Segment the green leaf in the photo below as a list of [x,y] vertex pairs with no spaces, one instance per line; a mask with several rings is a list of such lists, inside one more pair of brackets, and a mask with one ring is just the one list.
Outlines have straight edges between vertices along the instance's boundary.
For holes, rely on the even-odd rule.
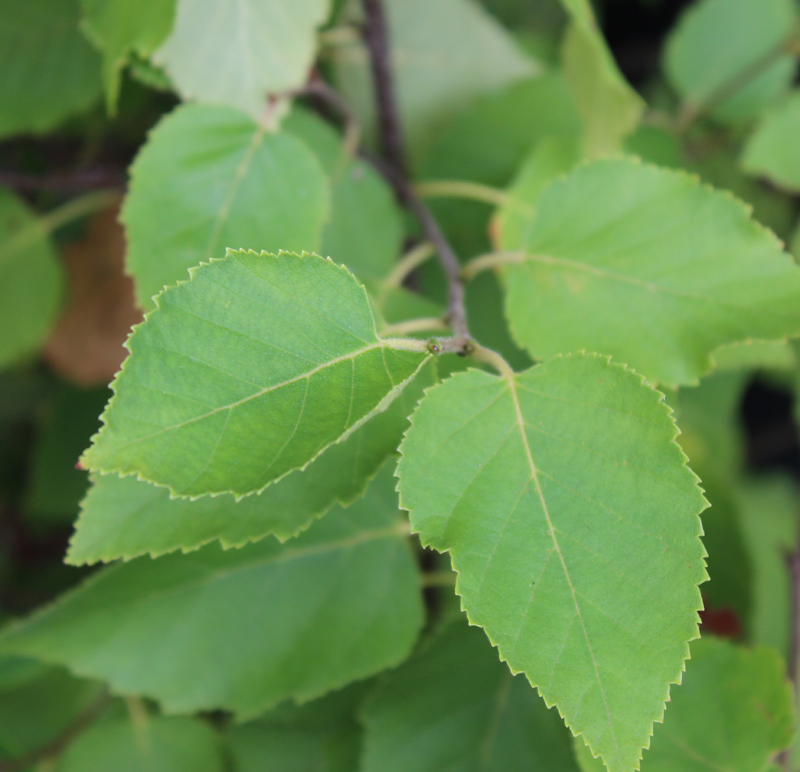
[[796,548],[798,540],[797,510],[798,492],[791,480],[780,476],[741,480],[734,492],[738,506],[738,516],[752,568],[752,611],[747,625],[749,639],[756,643],[772,646],[784,656],[789,656],[791,592],[789,571],[786,566],[786,557]]
[[507,250],[520,249],[523,245],[525,238],[525,232],[531,221],[541,194],[554,179],[570,172],[581,160],[582,154],[579,144],[575,138],[551,136],[542,140],[526,158],[517,175],[507,190],[508,200],[498,208],[493,224],[494,239],[499,249]]
[[523,671],[549,705],[556,704],[567,725],[603,757],[611,772],[633,771],[669,695],[669,684],[679,682],[690,639],[697,637],[698,584],[706,579],[698,513],[706,503],[675,439],[677,430],[661,395],[633,373],[598,356],[557,358],[520,374],[498,377],[472,370],[429,390],[415,413],[403,444],[398,472],[401,501],[424,545],[448,552],[459,575],[456,590],[472,623],[483,627],[513,672]]
[[61,668],[50,667],[28,659],[15,657],[0,659],[0,760],[15,759],[34,751],[51,742],[65,731],[98,698],[101,688],[97,683],[74,678]]
[[433,369],[431,362],[385,411],[363,425],[345,441],[326,450],[304,470],[291,473],[259,494],[238,501],[230,494],[197,499],[171,498],[168,490],[131,477],[120,478],[115,475],[94,476],[93,485],[84,501],[67,556],[67,562],[77,565],[121,558],[129,559],[147,553],[154,557],[179,549],[189,551],[217,538],[225,548],[241,546],[270,534],[283,541],[298,534],[335,504],[348,505],[362,494],[389,454],[395,451],[408,424],[407,419],[422,394],[422,389],[432,383]]
[[232,5],[225,0],[178,0],[174,28],[166,43],[154,54],[154,60],[165,68],[184,100],[235,107],[256,119],[264,112],[268,94],[275,94],[299,87],[305,83],[316,53],[316,29],[328,18],[329,0],[246,0]]
[[772,341],[760,340],[749,340],[726,345],[714,351],[712,356],[717,369],[722,370],[769,370],[792,371],[798,366],[797,358],[790,342],[783,340]]
[[147,57],[163,42],[172,29],[176,0],[138,0],[132,3],[127,0],[79,0],[84,14],[83,27],[90,38],[103,54],[103,77],[109,111],[114,112],[118,101],[122,69],[132,52]]
[[47,232],[36,216],[22,201],[9,191],[0,188],[0,366],[6,365],[33,351],[43,342],[55,319],[62,293],[62,271]]
[[431,357],[422,341],[384,340],[378,338],[366,291],[347,270],[317,256],[228,251],[227,257],[191,271],[191,279],[157,296],[157,308],[134,332],[127,344],[131,354],[112,385],[115,394],[103,416],[105,424],[81,460],[91,471],[137,473],[143,479],[169,487],[173,495],[197,496],[209,493],[232,493],[240,496],[262,490],[294,469],[304,468],[329,446],[344,440],[370,418],[386,409]]
[[140,723],[136,723],[126,716],[113,711],[81,734],[67,748],[56,768],[56,772],[153,772],[223,772],[223,762],[219,740],[210,725],[202,720],[187,718],[146,717]]
[[687,110],[695,112],[705,107],[710,108],[712,116],[726,123],[740,123],[756,115],[764,106],[778,97],[789,88],[796,66],[791,54],[781,52],[781,48],[791,35],[796,15],[796,4],[791,0],[700,0],[686,10],[667,40],[663,65],[670,83],[685,101]]
[[0,98],[0,137],[27,132],[39,134],[51,131],[69,117],[89,108],[101,94],[100,57],[78,29],[79,17],[78,0],[4,0],[0,18]]
[[588,0],[561,0],[571,19],[561,48],[564,76],[571,89],[578,109],[584,120],[584,148],[587,156],[594,157],[618,150],[623,139],[637,127],[646,104],[627,82],[618,67],[600,31]]
[[[682,685],[673,691],[671,704],[663,725],[656,728],[650,749],[643,757],[642,772],[707,772],[712,769],[728,772],[764,772],[771,758],[791,742],[794,729],[794,713],[791,702],[791,688],[785,678],[783,662],[774,650],[767,647],[744,648],[723,640],[710,637],[694,643]],[[585,772],[593,772],[598,767],[582,763]]]
[[262,250],[314,250],[319,247],[323,225],[328,215],[328,186],[318,162],[295,137],[271,133],[234,109],[196,105],[181,106],[159,123],[132,166],[130,190],[122,213],[128,242],[127,269],[135,279],[139,306],[152,308],[151,298],[165,287],[185,278],[187,269],[222,254],[225,247]]
[[800,90],[795,90],[786,100],[764,115],[756,130],[750,138],[745,148],[742,163],[743,169],[751,174],[765,176],[772,182],[790,192],[800,193],[800,154],[797,147],[797,138],[800,134]]
[[594,162],[553,183],[543,194],[528,229],[520,264],[504,268],[507,290],[506,310],[514,336],[537,360],[579,349],[602,352],[628,364],[653,382],[670,386],[693,383],[712,367],[710,353],[724,343],[754,338],[775,339],[800,332],[800,271],[773,235],[750,219],[748,209],[729,194],[708,189],[687,174],[645,165],[630,159],[617,158]]
[[577,769],[572,753],[569,733],[555,710],[549,710],[524,678],[516,677],[500,662],[482,632],[459,621],[449,624],[434,640],[400,668],[384,678],[361,714],[366,729],[362,772],[440,772],[444,770],[523,772],[542,769],[551,772],[573,772]]
[[359,768],[358,761],[361,748],[361,729],[356,721],[355,713],[364,691],[362,684],[342,690],[319,700],[299,706],[288,704],[279,707],[253,722],[232,728],[228,734],[228,742],[237,772],[262,772],[266,769],[287,772],[352,772]]
[[107,680],[115,692],[140,694],[157,699],[168,713],[223,708],[249,718],[288,698],[305,701],[404,661],[415,641],[423,621],[418,572],[399,513],[389,465],[368,489],[366,497],[282,545],[272,538],[228,552],[213,544],[188,555],[170,555],[154,561],[146,557],[104,569],[56,603],[6,631],[0,639],[1,652],[22,652],[47,662],[62,663],[74,671]]
[[[413,153],[417,155],[428,141],[437,123],[464,107],[477,96],[494,91],[537,73],[539,65],[524,53],[511,36],[473,0],[388,0],[385,4],[389,25],[393,67],[403,127]],[[339,47],[333,52],[337,82],[346,98],[354,106],[367,133],[374,133],[376,124],[372,83],[366,52],[360,43]]]

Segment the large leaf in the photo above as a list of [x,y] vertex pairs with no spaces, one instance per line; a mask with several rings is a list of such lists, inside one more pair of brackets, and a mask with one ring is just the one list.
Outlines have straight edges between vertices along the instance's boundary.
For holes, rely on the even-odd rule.
[[791,0],[700,0],[686,10],[668,39],[665,49],[664,67],[671,84],[685,101],[688,110],[698,110],[708,105],[714,117],[722,121],[737,123],[752,117],[766,104],[789,88],[796,65],[788,51],[781,56],[781,47],[791,35],[796,14],[796,4]]
[[554,702],[572,731],[581,734],[612,772],[634,770],[655,722],[662,718],[671,683],[679,682],[690,639],[696,637],[700,595],[697,585],[706,579],[698,513],[706,503],[675,439],[677,430],[660,395],[632,372],[596,356],[557,358],[520,374],[500,377],[472,370],[455,376],[426,393],[402,445],[399,469],[401,500],[424,544],[449,553],[459,575],[456,590],[472,623],[483,627],[513,672],[523,671],[551,706]]
[[624,79],[600,31],[588,0],[561,0],[571,19],[564,39],[562,55],[564,73],[584,122],[584,144],[587,155],[593,157],[618,150],[623,139],[635,129],[646,104]]
[[358,684],[304,705],[285,704],[250,723],[233,727],[227,735],[228,744],[237,772],[263,772],[268,769],[283,772],[353,772],[359,768],[358,761],[361,749],[361,729],[356,720],[355,712],[361,701],[365,685]]
[[534,769],[555,772],[573,772],[577,769],[568,733],[555,710],[548,710],[526,679],[514,676],[499,660],[483,633],[459,620],[448,625],[434,640],[400,668],[383,679],[362,713],[365,729],[365,743],[362,772],[442,772],[529,772]]
[[330,0],[245,0],[232,4],[224,0],[178,0],[174,28],[170,37],[153,58],[165,68],[183,99],[235,107],[257,119],[265,110],[268,94],[276,94],[301,86],[306,80],[314,58],[316,46],[316,29],[327,17]]
[[[419,152],[428,140],[436,124],[480,95],[491,92],[536,73],[539,66],[523,52],[509,34],[473,0],[388,0],[385,5],[389,23],[392,62],[403,126],[414,152]],[[363,45],[355,43],[337,48],[334,53],[337,80],[345,95],[358,111],[363,126],[369,132],[375,129],[374,97],[367,55]]]
[[318,249],[329,206],[327,182],[313,154],[294,137],[269,132],[238,111],[229,108],[189,105],[178,108],[157,125],[131,168],[131,186],[122,214],[128,241],[127,269],[136,279],[138,304],[146,309],[153,306],[151,298],[164,287],[186,278],[187,269],[222,254],[227,247],[273,251]]
[[723,343],[752,338],[775,339],[800,332],[800,271],[774,236],[749,218],[747,208],[726,193],[709,190],[685,173],[645,165],[634,160],[618,158],[587,164],[545,190],[527,230],[519,264],[506,266],[507,313],[513,335],[538,359],[581,349],[602,352],[628,364],[653,382],[672,385],[693,383],[712,367],[710,353]]
[[132,558],[145,553],[155,557],[177,549],[190,550],[217,538],[226,549],[273,534],[282,541],[298,534],[337,503],[347,505],[361,495],[388,455],[395,451],[408,424],[407,420],[424,388],[432,383],[433,369],[431,362],[385,412],[378,415],[353,433],[345,442],[330,447],[305,469],[291,473],[259,494],[238,501],[230,494],[196,499],[172,498],[167,489],[130,477],[121,478],[113,474],[96,476],[84,502],[68,552],[67,561],[76,564]]
[[171,31],[174,17],[176,0],[138,0],[134,3],[127,0],[79,0],[84,14],[83,25],[88,35],[103,54],[103,76],[108,106],[113,110],[118,100],[122,68],[132,52],[148,57],[164,40]]
[[198,719],[186,718],[145,717],[136,723],[118,710],[113,711],[77,737],[68,747],[55,768],[55,772],[183,772],[220,772],[224,769],[220,744],[215,732],[207,722]]
[[43,225],[21,200],[9,191],[0,188],[0,367],[32,351],[42,343],[55,319],[61,294],[62,274],[56,255]]
[[798,152],[797,139],[800,134],[800,90],[797,90],[785,101],[765,115],[746,146],[742,160],[743,168],[748,172],[765,176],[771,181],[788,191],[796,193],[800,192],[800,152]]
[[0,18],[0,100],[0,137],[23,132],[45,133],[72,115],[86,109],[101,95],[100,58],[78,28],[80,13],[77,0],[4,0]]
[[[712,769],[721,772],[765,772],[772,757],[791,742],[794,730],[794,713],[791,701],[791,688],[785,678],[783,663],[775,651],[767,647],[745,648],[710,636],[692,645],[692,655],[681,687],[673,691],[671,704],[663,725],[656,727],[650,750],[644,754],[641,772],[707,772]],[[586,772],[603,772],[603,767],[578,740],[576,744],[582,769]]]
[[365,290],[347,270],[317,256],[229,251],[225,260],[215,260],[192,271],[191,280],[158,295],[156,308],[128,341],[131,354],[112,385],[115,394],[103,416],[105,424],[81,460],[91,471],[134,473],[151,482],[168,486],[173,494],[193,496],[225,492],[243,495],[261,490],[293,470],[303,468],[331,444],[342,441],[373,416],[387,408],[431,356],[421,341],[380,340]]
[[423,621],[418,572],[407,539],[407,527],[400,517],[388,465],[362,500],[283,545],[272,539],[225,552],[215,544],[188,555],[170,555],[154,561],[147,557],[106,568],[58,602],[8,630],[0,640],[1,652],[22,652],[45,661],[64,664],[74,671],[107,680],[116,692],[142,694],[158,700],[169,713],[225,708],[247,718],[289,698],[307,700],[400,662],[409,654]]

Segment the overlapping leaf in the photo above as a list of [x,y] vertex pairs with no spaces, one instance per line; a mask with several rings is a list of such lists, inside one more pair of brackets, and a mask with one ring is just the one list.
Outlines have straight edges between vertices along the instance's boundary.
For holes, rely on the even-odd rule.
[[584,144],[587,155],[593,157],[618,150],[623,139],[636,128],[645,106],[644,102],[624,79],[599,29],[589,0],[561,0],[569,15],[570,22],[564,39],[562,57],[565,77],[572,90],[578,108],[584,120]]
[[568,733],[555,710],[549,711],[525,678],[513,676],[499,660],[483,633],[459,620],[451,623],[413,658],[383,680],[362,711],[365,733],[362,772],[439,772],[444,769],[471,772],[528,772],[541,769],[550,772],[573,772],[577,770]]
[[127,271],[135,278],[138,304],[145,309],[153,307],[151,298],[165,287],[187,277],[187,269],[224,253],[224,248],[266,250],[318,250],[323,225],[328,216],[329,196],[327,181],[313,154],[294,137],[271,133],[235,109],[186,104],[159,122],[131,168],[131,186],[122,214],[128,241]]
[[0,80],[0,137],[26,132],[43,133],[51,130],[67,118],[88,108],[101,96],[100,57],[78,28],[80,11],[77,0],[4,0],[0,22],[0,70],[4,74]]
[[660,395],[632,372],[596,356],[558,358],[518,375],[499,377],[476,371],[457,375],[429,391],[412,418],[398,471],[401,500],[424,544],[449,553],[459,576],[456,590],[471,621],[484,628],[514,672],[523,671],[546,699],[604,760],[611,772],[629,772],[636,767],[656,721],[661,720],[671,684],[679,681],[690,640],[697,635],[698,584],[706,579],[698,513],[706,503],[674,439],[678,432]]
[[727,194],[706,188],[685,173],[651,167],[630,159],[606,159],[579,168],[568,177],[553,183],[541,196],[535,215],[526,230],[524,249],[517,264],[506,266],[507,300],[506,309],[513,335],[538,359],[581,349],[606,353],[630,365],[654,383],[673,385],[692,383],[711,368],[710,353],[724,343],[751,338],[776,339],[800,332],[800,270],[773,235],[749,218],[747,208]]
[[305,467],[330,445],[343,440],[373,416],[387,408],[431,356],[420,341],[380,340],[365,290],[347,270],[317,256],[285,253],[274,255],[229,251],[227,257],[194,269],[190,280],[166,291],[156,299],[158,307],[135,331],[127,345],[132,353],[112,386],[116,394],[103,416],[105,424],[82,459],[91,471],[134,473],[151,482],[168,486],[175,495],[197,496],[208,493],[247,494],[262,490],[292,470]]
[[282,545],[272,539],[225,552],[215,544],[188,555],[170,555],[154,561],[147,557],[106,568],[53,605],[6,631],[0,639],[0,652],[19,652],[108,681],[116,692],[142,694],[158,700],[168,712],[190,712],[223,707],[249,718],[286,699],[307,700],[398,663],[407,656],[424,621],[417,569],[407,542],[407,529],[398,511],[390,465],[372,483],[365,498],[315,524],[306,532]]
[[119,94],[121,71],[132,51],[148,57],[164,40],[171,31],[174,16],[176,0],[138,0],[134,3],[127,0],[80,0],[84,16],[83,25],[88,35],[103,54],[103,76],[107,103],[111,111],[115,109]]
[[[417,153],[429,140],[433,127],[450,114],[464,107],[474,98],[535,74],[539,68],[537,63],[527,56],[508,33],[473,0],[438,0],[435,4],[424,0],[389,0],[385,4],[388,20],[393,64],[403,125],[413,149]],[[359,113],[362,124],[369,130],[374,129],[375,117],[371,79],[365,48],[357,42],[337,48],[334,54],[337,80],[344,94]]]
[[800,91],[795,91],[788,99],[765,115],[746,146],[742,162],[745,171],[755,174],[763,175],[779,186],[791,192],[800,192],[800,152],[798,152],[798,136],[800,136]]
[[792,33],[796,15],[796,4],[791,0],[760,0],[754,3],[749,0],[702,0],[688,7],[667,40],[664,63],[665,71],[672,85],[686,102],[688,110],[709,109],[714,117],[726,122],[736,123],[750,118],[789,87],[796,64],[789,53],[780,51],[782,46]]
[[154,60],[163,65],[184,99],[238,108],[256,119],[264,112],[268,94],[277,94],[300,86],[305,82],[316,52],[316,31],[328,15],[329,0],[246,0],[231,4],[225,0],[177,0],[174,29],[165,44],[154,55]]
[[[710,637],[692,644],[692,654],[682,685],[673,691],[671,703],[663,726],[656,727],[650,750],[645,753],[642,763],[642,772],[707,772],[712,769],[728,772],[766,772],[771,758],[790,743],[793,733],[794,713],[791,700],[791,689],[785,678],[783,663],[775,651],[767,647],[745,648],[724,640]],[[591,756],[578,740],[576,746],[582,769],[586,772],[602,772],[603,765]]]
[[9,191],[0,188],[0,367],[30,352],[42,343],[55,319],[61,294],[62,274],[55,252],[41,223],[22,201]]
[[361,495],[388,455],[395,451],[408,424],[407,419],[426,386],[432,384],[433,365],[427,365],[385,412],[378,415],[356,431],[345,442],[330,447],[304,470],[293,472],[261,493],[238,501],[230,494],[197,499],[171,498],[168,490],[131,477],[121,478],[113,474],[97,476],[84,502],[68,552],[67,561],[76,564],[135,557],[145,553],[155,556],[179,549],[190,550],[218,538],[224,547],[238,546],[273,533],[281,542],[298,534],[337,503],[346,505]]

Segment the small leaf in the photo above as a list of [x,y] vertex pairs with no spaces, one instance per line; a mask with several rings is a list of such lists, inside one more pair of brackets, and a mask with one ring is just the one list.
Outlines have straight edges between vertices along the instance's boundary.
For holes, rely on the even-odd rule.
[[555,359],[520,374],[498,377],[472,370],[456,376],[429,390],[415,413],[403,444],[398,472],[401,505],[409,511],[412,527],[426,546],[449,552],[458,577],[456,591],[472,623],[483,627],[513,672],[523,671],[550,705],[555,703],[573,733],[580,733],[613,772],[629,772],[636,768],[655,721],[661,720],[671,684],[679,682],[690,639],[696,638],[700,595],[697,585],[706,579],[698,514],[706,503],[675,439],[677,430],[660,395],[633,373],[594,355]]
[[227,258],[202,265],[191,272],[191,279],[157,296],[157,308],[134,332],[127,345],[132,352],[112,386],[115,394],[103,416],[105,424],[81,460],[90,471],[137,473],[144,480],[169,487],[173,495],[197,496],[209,493],[231,493],[240,496],[262,490],[294,469],[304,468],[329,446],[345,439],[370,418],[386,409],[430,358],[422,342],[386,341],[379,339],[365,290],[347,270],[317,256],[283,253],[276,255],[228,251]]
[[418,572],[398,509],[389,465],[370,487],[365,498],[315,524],[306,532],[283,545],[272,539],[225,552],[215,544],[188,555],[173,555],[154,560],[143,558],[104,569],[53,605],[5,631],[0,640],[0,652],[24,652],[43,661],[66,664],[73,671],[107,680],[115,692],[139,694],[157,699],[168,713],[223,708],[249,718],[288,698],[305,701],[401,662],[411,650],[423,621]]
[[516,677],[500,662],[482,632],[459,620],[449,624],[429,645],[423,645],[417,655],[383,679],[361,713],[365,729],[365,742],[362,772],[439,772],[443,770],[526,772],[541,770],[552,772],[575,772],[577,768],[572,753],[569,733],[554,710],[549,711],[524,677]]
[[[418,154],[430,137],[437,123],[468,104],[474,98],[536,74],[540,68],[537,62],[527,56],[510,35],[474,0],[389,0],[385,4],[391,42],[392,59],[403,126],[414,154]],[[337,83],[357,112],[367,133],[374,133],[376,124],[371,79],[366,51],[360,44],[338,47],[333,53]]]
[[[794,59],[788,52],[781,56],[779,50],[792,33],[796,12],[794,0],[700,0],[687,8],[668,38],[665,48],[664,68],[669,81],[691,110],[697,110],[708,104],[714,117],[726,123],[740,123],[756,115],[758,111],[789,88],[796,66]],[[736,81],[776,53],[774,63],[740,86]]]
[[709,355],[722,344],[752,338],[775,339],[800,333],[800,271],[774,236],[749,218],[749,211],[728,193],[712,191],[685,173],[644,165],[634,160],[617,158],[582,166],[565,179],[556,181],[543,193],[528,228],[521,263],[504,268],[507,290],[506,309],[513,335],[537,360],[580,349],[603,352],[630,365],[652,382],[671,386],[694,383],[713,366]]
[[144,57],[149,56],[164,40],[171,31],[175,13],[175,0],[138,0],[134,3],[127,0],[80,0],[84,16],[83,25],[88,35],[103,54],[103,77],[109,111],[114,112],[118,101],[122,69],[131,53],[135,52]]
[[635,129],[646,104],[627,82],[618,67],[600,31],[588,0],[561,0],[570,18],[562,49],[564,76],[572,91],[577,107],[584,120],[584,150],[590,158],[618,150],[623,139]]
[[171,498],[168,490],[131,477],[121,478],[113,474],[94,477],[93,485],[84,501],[67,556],[67,562],[77,565],[121,558],[129,559],[147,553],[154,557],[179,549],[189,551],[217,538],[225,548],[241,546],[270,534],[283,541],[298,534],[337,503],[347,505],[361,495],[388,455],[395,451],[408,424],[407,418],[421,396],[423,387],[432,384],[433,368],[431,362],[385,411],[366,423],[341,444],[331,446],[305,469],[291,473],[259,494],[237,501],[229,494],[197,499]]
[[43,342],[55,320],[62,289],[62,273],[54,250],[46,231],[34,213],[10,191],[0,188],[0,366],[6,365],[33,351]]
[[800,90],[796,90],[783,102],[765,114],[756,130],[750,138],[745,148],[742,164],[744,170],[752,174],[765,176],[772,182],[790,192],[800,193],[800,153],[798,153],[797,139],[800,134]]
[[[682,685],[673,691],[671,704],[663,725],[656,727],[650,750],[644,754],[641,772],[707,772],[712,769],[730,772],[763,772],[773,756],[791,742],[794,730],[794,712],[791,699],[791,688],[785,677],[783,662],[774,650],[767,647],[744,648],[721,639],[705,638],[692,644],[692,653]],[[584,772],[594,772],[598,764],[587,758],[581,760]]]
[[223,772],[223,760],[219,741],[214,729],[205,721],[193,718],[148,716],[142,724],[136,724],[121,711],[112,709],[110,713],[84,731],[71,742],[61,757],[57,768],[58,772],[142,772]]
[[234,109],[185,104],[159,122],[131,168],[131,184],[122,215],[128,242],[127,270],[135,277],[138,304],[145,309],[153,308],[152,297],[164,288],[186,278],[187,269],[221,254],[226,247],[269,251],[318,249],[323,225],[328,216],[329,195],[327,182],[313,154],[294,137],[270,133]]
[[329,0],[243,0],[232,6],[224,0],[178,0],[174,28],[168,40],[154,55],[154,60],[164,67],[184,100],[235,107],[256,119],[264,112],[268,94],[276,94],[301,86],[306,80],[316,52],[316,30],[328,16]]
[[4,0],[0,19],[0,72],[4,73],[0,81],[0,137],[29,132],[40,134],[51,131],[66,119],[89,108],[101,96],[100,57],[78,28],[80,11],[77,0]]

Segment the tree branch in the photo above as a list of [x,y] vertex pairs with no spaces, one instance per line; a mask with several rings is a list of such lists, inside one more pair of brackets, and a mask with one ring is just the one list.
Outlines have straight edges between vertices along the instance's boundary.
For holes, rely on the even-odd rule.
[[58,756],[82,733],[98,719],[110,704],[112,700],[111,694],[104,690],[96,700],[59,735],[47,744],[36,750],[15,759],[7,761],[0,761],[0,772],[20,772],[36,764]]

